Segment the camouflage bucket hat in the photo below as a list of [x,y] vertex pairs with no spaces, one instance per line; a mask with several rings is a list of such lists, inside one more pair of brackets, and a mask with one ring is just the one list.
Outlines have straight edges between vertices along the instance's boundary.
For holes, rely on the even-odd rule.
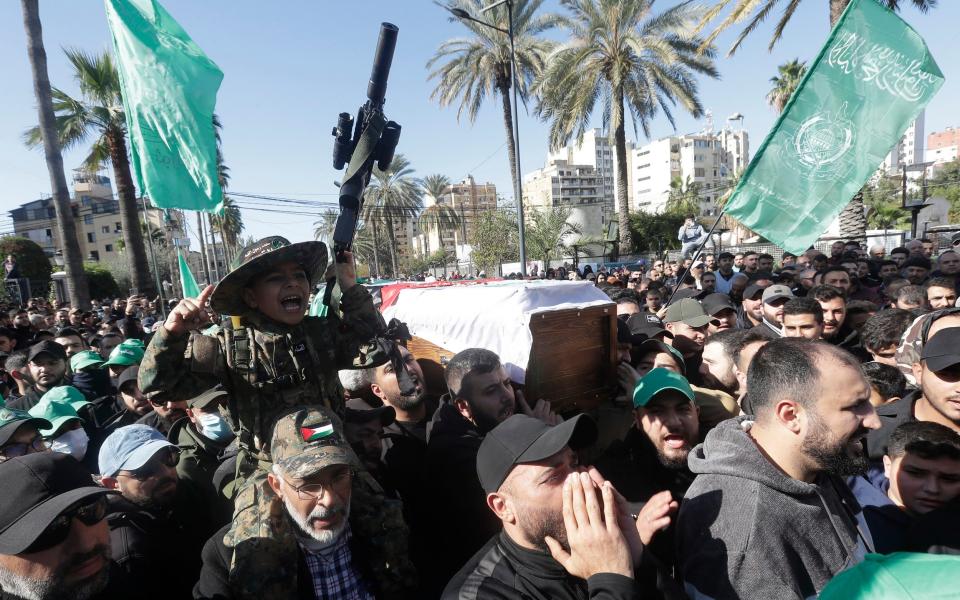
[[933,323],[940,318],[947,316],[960,314],[960,308],[947,308],[925,314],[915,319],[903,334],[895,356],[897,367],[905,377],[910,385],[918,386],[913,373],[912,364],[920,362],[923,348]]
[[359,466],[359,461],[343,437],[343,426],[339,419],[323,407],[300,408],[282,416],[275,423],[271,444],[271,452],[274,464],[278,465],[288,476],[301,479],[312,475],[329,466],[342,465]]
[[281,263],[291,261],[301,264],[304,268],[311,283],[316,284],[323,275],[328,263],[327,247],[323,242],[311,241],[292,244],[286,239],[280,236],[271,236],[260,240],[244,248],[231,270],[217,285],[210,299],[211,306],[215,312],[226,315],[241,316],[249,310],[242,297],[242,291],[254,276],[266,269]]

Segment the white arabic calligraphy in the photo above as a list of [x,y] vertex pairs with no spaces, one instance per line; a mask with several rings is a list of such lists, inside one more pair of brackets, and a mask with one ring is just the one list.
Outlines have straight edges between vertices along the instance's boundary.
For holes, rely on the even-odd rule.
[[857,33],[845,32],[838,39],[831,48],[828,55],[828,64],[848,75],[853,74],[864,82],[873,84],[881,90],[909,102],[916,102],[928,95],[940,78],[934,74],[923,70],[920,60],[910,58],[899,52],[879,43],[870,43]]

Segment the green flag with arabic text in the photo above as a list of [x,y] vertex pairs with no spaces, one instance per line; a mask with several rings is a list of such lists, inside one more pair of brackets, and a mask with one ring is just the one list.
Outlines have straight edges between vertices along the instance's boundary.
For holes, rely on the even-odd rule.
[[158,207],[220,212],[222,208],[222,193],[217,170],[217,150],[213,119],[216,97],[223,74],[173,18],[156,0],[105,0],[107,19],[112,36],[121,84],[124,109],[131,142],[132,165],[139,188]]
[[811,246],[881,164],[888,152],[941,86],[945,79],[922,39],[902,18],[873,0],[852,0],[745,172],[726,207],[726,213],[773,242],[796,254]]

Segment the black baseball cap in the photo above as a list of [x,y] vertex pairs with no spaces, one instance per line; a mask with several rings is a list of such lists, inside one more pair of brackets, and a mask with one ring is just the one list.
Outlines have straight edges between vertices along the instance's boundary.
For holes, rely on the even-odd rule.
[[383,406],[372,408],[357,408],[346,406],[343,423],[365,423],[374,420],[378,420],[383,428],[394,423],[396,418],[396,414],[395,410],[392,406],[384,404]]
[[761,294],[765,288],[770,286],[761,285],[757,283],[752,283],[747,286],[743,293],[743,298],[752,300],[756,299],[757,294]]
[[87,470],[71,456],[56,452],[39,452],[7,460],[0,465],[0,480],[4,481],[5,499],[0,505],[0,554],[15,555],[25,552],[40,536],[49,524],[65,510],[87,497],[115,493],[110,490],[96,486]]
[[648,338],[653,338],[664,333],[667,337],[673,338],[672,334],[664,328],[661,319],[654,314],[647,312],[632,315],[628,318],[627,323],[633,338],[633,343],[637,344]]
[[66,360],[66,352],[63,346],[51,340],[44,340],[31,345],[28,351],[28,361],[32,361],[39,355],[45,353],[50,355],[57,359]]
[[538,419],[522,414],[514,414],[488,433],[481,444],[477,456],[477,473],[484,491],[489,494],[497,491],[514,467],[519,464],[541,461],[559,452],[567,446],[575,450],[593,443],[597,436],[597,425],[588,415],[580,414],[555,426],[550,426]]
[[117,385],[118,390],[122,389],[125,383],[132,381],[137,382],[139,370],[137,365],[129,367],[122,372],[118,378]]
[[936,373],[960,364],[960,327],[953,327],[940,330],[924,344],[920,358],[925,362],[928,369]]
[[721,293],[712,293],[701,299],[701,304],[708,315],[713,316],[725,309],[736,310],[732,300],[727,294]]

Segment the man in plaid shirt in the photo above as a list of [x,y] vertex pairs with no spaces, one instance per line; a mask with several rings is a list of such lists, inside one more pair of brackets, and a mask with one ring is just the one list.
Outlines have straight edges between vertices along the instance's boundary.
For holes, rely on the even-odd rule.
[[[277,591],[276,597],[290,597],[285,590],[296,589],[296,598],[326,600],[372,600],[383,596],[374,577],[366,568],[363,535],[353,536],[350,524],[352,485],[357,458],[343,437],[343,427],[338,418],[321,405],[294,409],[277,420],[271,441],[272,467],[267,482],[276,496],[276,507],[271,512],[269,527],[281,534],[257,539],[257,560],[270,563],[271,569],[258,568],[258,572],[273,573],[275,581],[261,582],[260,589]],[[241,583],[230,578],[231,554],[223,542],[224,528],[209,540],[203,550],[203,569],[193,597],[222,599],[247,597]],[[261,600],[273,600],[269,592]]]

